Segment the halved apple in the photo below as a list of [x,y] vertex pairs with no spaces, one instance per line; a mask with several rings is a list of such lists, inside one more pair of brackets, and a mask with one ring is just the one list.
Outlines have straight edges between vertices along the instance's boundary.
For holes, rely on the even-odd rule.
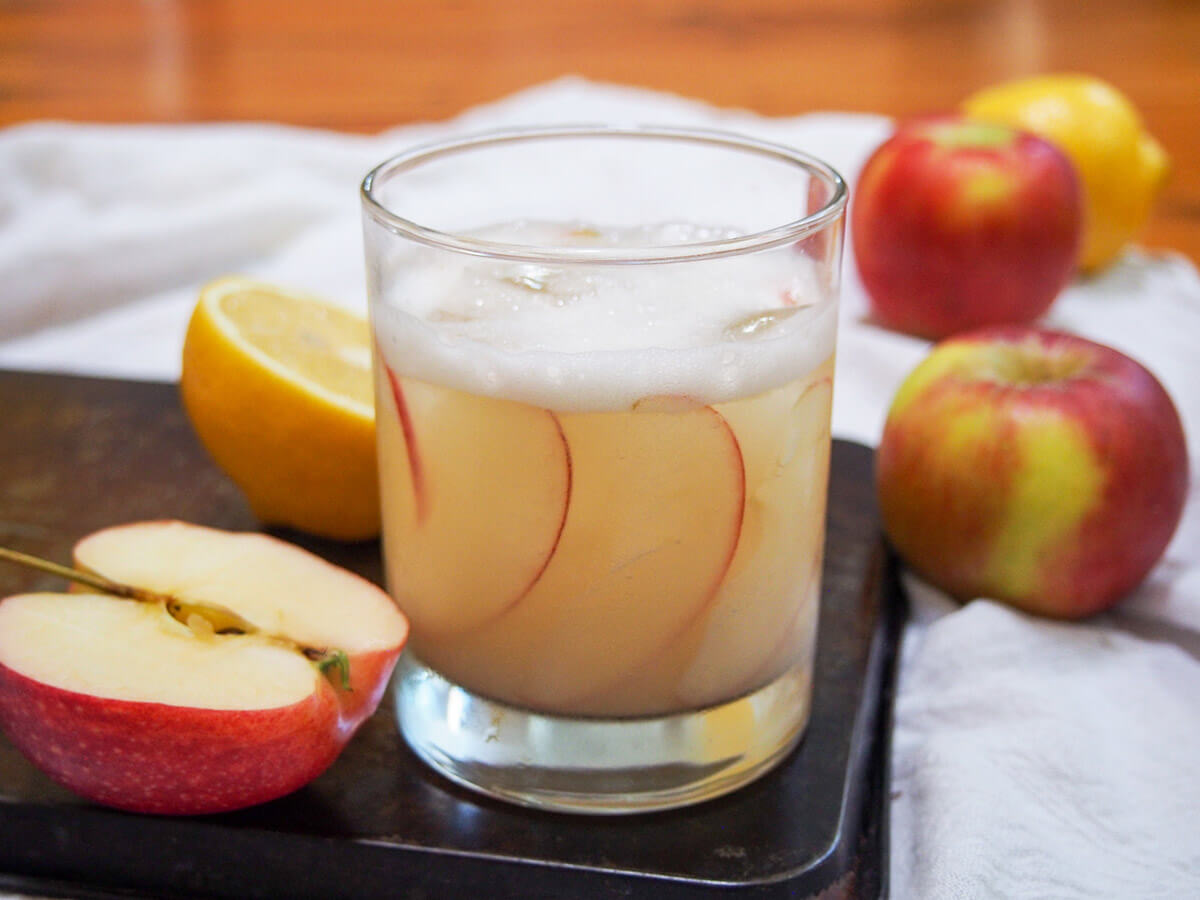
[[[189,814],[232,810],[278,797],[305,785],[330,765],[361,723],[375,710],[407,636],[408,624],[388,596],[374,585],[303,550],[264,535],[237,534],[176,522],[149,522],[109,528],[82,540],[75,549],[80,567],[161,597],[161,602],[87,593],[17,595],[0,602],[0,724],[14,745],[55,781],[96,802],[138,812]],[[312,659],[335,650],[343,652],[345,669],[329,679]]]
[[707,607],[725,575],[738,540],[743,515],[744,473],[739,445],[724,418],[709,406],[667,412],[655,403],[649,411],[560,415],[572,465],[571,500],[559,543],[544,572],[524,597],[498,618],[472,631],[453,635],[417,634],[413,648],[421,658],[464,686],[502,700],[539,709],[576,714],[633,714],[638,703],[636,692],[625,709],[592,709],[584,699],[620,678],[662,649]]
[[420,634],[437,634],[473,628],[497,616],[523,596],[538,579],[555,550],[564,525],[571,490],[572,466],[558,418],[547,410],[507,400],[481,397],[396,376],[386,368],[378,393],[378,425],[385,556],[390,589]]

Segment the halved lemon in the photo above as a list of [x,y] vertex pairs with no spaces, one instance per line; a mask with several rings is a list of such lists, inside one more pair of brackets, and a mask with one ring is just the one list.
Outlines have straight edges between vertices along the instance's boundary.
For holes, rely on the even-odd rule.
[[380,527],[369,328],[365,320],[348,311],[294,291],[240,277],[227,277],[204,286],[189,324],[184,345],[180,386],[183,402],[194,429],[213,459],[243,491],[254,513],[266,524],[285,526],[338,540],[360,540],[377,536]]

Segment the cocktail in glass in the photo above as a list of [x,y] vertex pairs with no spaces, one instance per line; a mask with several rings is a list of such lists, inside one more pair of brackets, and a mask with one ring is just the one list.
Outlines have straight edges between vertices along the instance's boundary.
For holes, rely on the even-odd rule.
[[833,169],[797,151],[718,133],[670,130],[569,128],[491,134],[415,151],[382,164],[364,182],[365,233],[376,361],[376,405],[388,589],[412,621],[412,634],[394,690],[400,728],[417,754],[455,781],[496,796],[549,809],[618,813],[688,804],[731,790],[770,768],[799,741],[808,719],[823,545],[844,185]]

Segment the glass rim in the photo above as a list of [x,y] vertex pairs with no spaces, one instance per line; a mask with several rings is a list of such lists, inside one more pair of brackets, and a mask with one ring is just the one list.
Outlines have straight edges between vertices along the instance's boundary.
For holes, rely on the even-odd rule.
[[[620,127],[597,125],[570,126],[515,128],[486,131],[416,146],[386,159],[367,173],[359,187],[363,208],[378,224],[401,236],[440,249],[516,262],[571,264],[629,264],[664,263],[735,256],[796,242],[831,225],[842,213],[847,201],[847,186],[839,172],[817,157],[785,145],[751,138],[732,132],[712,129],[653,126]],[[637,138],[690,143],[746,152],[791,164],[824,181],[831,189],[831,196],[817,211],[770,228],[730,238],[669,245],[634,247],[543,247],[484,240],[424,226],[387,208],[375,194],[377,183],[445,156],[499,145],[572,138]]]

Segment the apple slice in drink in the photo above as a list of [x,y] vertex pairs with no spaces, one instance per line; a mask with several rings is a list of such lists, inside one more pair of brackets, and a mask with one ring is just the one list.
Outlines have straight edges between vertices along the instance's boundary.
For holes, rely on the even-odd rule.
[[501,617],[471,632],[446,636],[421,634],[414,649],[421,658],[464,686],[493,697],[546,710],[578,714],[594,712],[581,699],[618,680],[658,652],[705,610],[726,572],[738,540],[743,511],[744,477],[741,454],[732,431],[719,413],[705,406],[666,412],[654,411],[560,415],[572,462],[572,493],[567,519],[554,554],[536,585]]
[[706,615],[695,619],[684,632],[619,683],[587,700],[597,709],[624,707],[636,696],[644,712],[705,706],[733,698],[770,680],[778,671],[763,672],[765,663],[782,655],[777,648],[792,630],[792,620],[801,617],[815,618],[815,607],[810,608],[810,574],[819,564],[823,540],[824,500],[827,479],[832,360],[804,379],[719,407],[737,437],[745,467],[746,487],[745,513],[735,556]]
[[809,659],[806,669],[809,679],[812,671],[811,659],[815,653],[817,628],[820,604],[821,581],[820,560],[813,566],[792,613],[791,619],[783,628],[772,647],[762,656],[760,664],[734,693],[744,694],[773,681],[802,660]]
[[[305,785],[330,765],[364,719],[374,711],[407,635],[407,622],[386,594],[370,583],[297,548],[263,535],[230,533],[174,522],[149,522],[106,529],[82,540],[75,550],[80,567],[157,596],[142,600],[91,593],[17,595],[0,602],[0,724],[16,747],[51,778],[87,798],[126,810],[167,814],[196,814],[235,809],[273,799]],[[312,657],[335,648],[345,653],[344,671],[321,673]]]
[[[755,546],[739,550],[704,625],[704,636],[679,685],[679,698],[688,705],[706,706],[761,685],[752,683],[797,616],[816,619],[811,587],[822,558],[829,462],[829,431],[832,395],[831,373],[822,369],[808,382],[791,406],[770,419],[783,425],[782,441],[766,435],[761,441],[743,441],[748,477],[747,520],[754,520]],[[728,413],[731,425],[740,436],[764,425],[753,418],[770,411],[733,404]],[[762,672],[762,684],[780,672]],[[752,451],[767,451],[760,458]]]
[[501,614],[531,588],[555,551],[566,516],[571,489],[571,462],[558,418],[547,410],[503,399],[485,398],[396,376],[389,369],[379,391],[379,452],[388,584],[418,632],[436,634],[473,628]]

